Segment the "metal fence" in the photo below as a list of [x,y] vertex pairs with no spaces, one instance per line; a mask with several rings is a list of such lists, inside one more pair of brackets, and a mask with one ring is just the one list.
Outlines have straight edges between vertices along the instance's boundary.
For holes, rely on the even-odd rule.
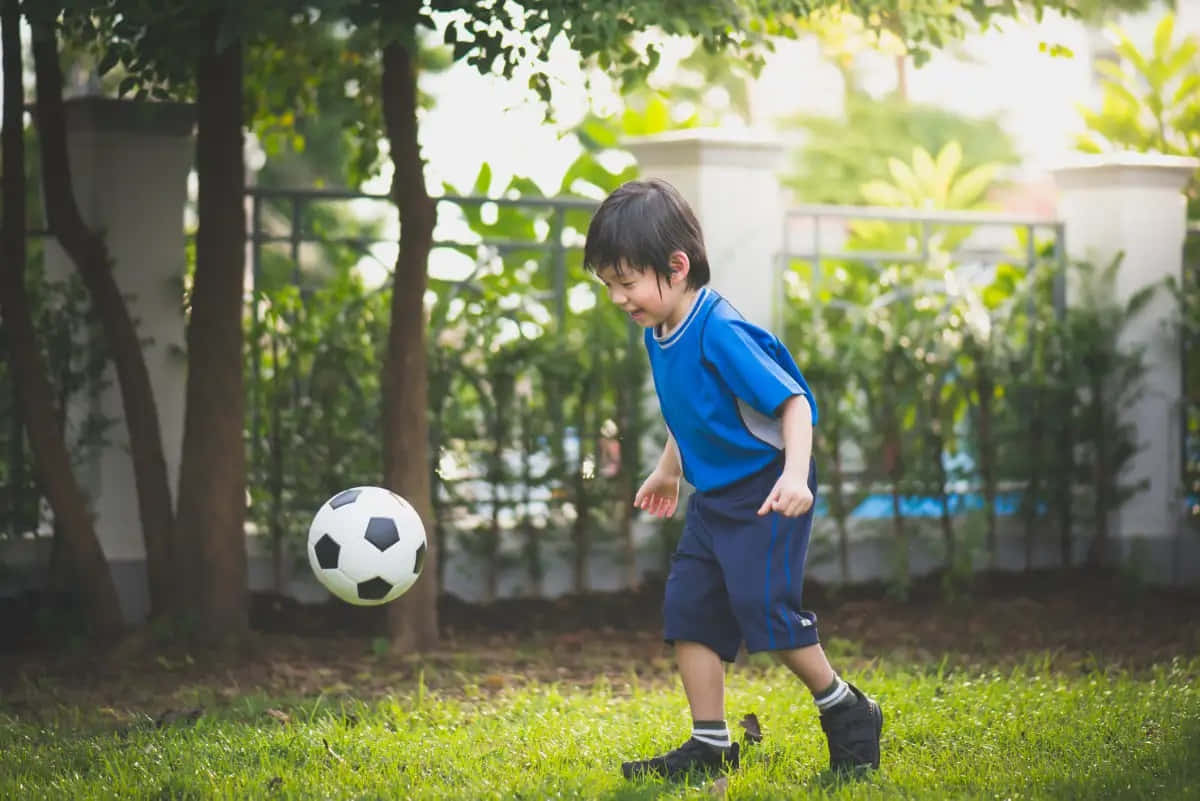
[[[572,590],[586,591],[595,561],[605,561],[636,582],[632,516],[616,499],[632,495],[628,476],[636,472],[647,423],[636,397],[645,379],[639,332],[595,293],[599,286],[580,269],[583,233],[596,203],[584,199],[442,196],[431,261],[429,351],[430,375],[431,476],[437,532],[452,560],[476,562],[489,597],[506,590],[538,593],[550,559],[567,560]],[[313,217],[321,204],[375,204],[391,215],[395,209],[387,195],[340,191],[253,188],[249,193],[251,251],[249,432],[251,473],[270,491],[251,521],[270,534],[276,552],[311,512],[315,492],[289,461],[305,457],[294,448],[281,457],[282,439],[275,432],[291,411],[310,403],[303,374],[293,378],[292,392],[271,394],[264,381],[280,352],[266,345],[281,327],[300,330],[299,318],[314,300],[314,282],[305,277],[323,257],[305,253],[306,246],[341,247],[390,269],[396,243],[394,231],[375,231],[366,235],[314,230]],[[268,254],[289,262],[301,298],[290,319],[264,326],[258,316]],[[370,437],[353,441],[377,468],[378,407],[365,415]],[[457,259],[458,274],[447,276],[446,259]]]
[[[599,556],[636,581],[628,497],[642,467],[642,440],[654,426],[638,401],[646,381],[638,333],[631,323],[613,314],[579,264],[584,230],[596,202],[577,198],[442,196],[432,262],[451,253],[465,266],[456,276],[431,278],[434,306],[451,298],[484,298],[487,282],[526,271],[522,302],[536,304],[547,317],[533,337],[539,346],[502,353],[503,375],[484,374],[461,362],[462,339],[442,341],[444,319],[428,332],[437,396],[431,398],[433,481],[439,535],[461,554],[488,565],[490,593],[538,592],[548,558],[565,559],[574,569],[573,589],[587,590],[587,561]],[[293,354],[270,353],[269,344],[282,345],[298,328],[305,304],[314,302],[321,285],[321,264],[334,257],[320,248],[341,248],[358,259],[373,259],[385,273],[394,261],[395,231],[330,228],[319,225],[320,209],[341,204],[367,204],[394,218],[395,208],[389,195],[335,190],[255,187],[247,191],[250,267],[248,289],[248,447],[252,480],[269,499],[250,515],[259,534],[268,534],[277,560],[294,555],[320,491],[304,483],[317,468],[301,450],[305,436],[302,408],[313,403],[310,367]],[[798,261],[808,264],[815,285],[835,263],[854,262],[880,273],[890,265],[927,263],[945,244],[947,232],[957,232],[955,248],[942,252],[952,264],[985,271],[1003,262],[1029,270],[1048,261],[1056,266],[1052,303],[1061,312],[1065,303],[1064,225],[1056,220],[976,212],[929,212],[889,208],[806,205],[786,211],[775,278],[779,284]],[[1196,515],[1200,518],[1200,394],[1190,388],[1200,368],[1191,366],[1198,349],[1189,337],[1184,358],[1186,400],[1184,465]],[[261,291],[273,266],[286,265],[299,298],[290,318],[263,320]],[[4,481],[10,516],[26,506],[27,453],[15,428],[6,439]],[[378,392],[358,422],[362,464],[380,468]],[[884,224],[905,232],[894,247],[865,250],[850,240],[852,224]],[[1200,285],[1200,225],[1189,228],[1185,290]],[[495,407],[498,398],[511,406],[510,425],[496,429],[480,409]],[[519,329],[531,321],[522,311],[496,308]],[[496,394],[500,378],[524,388]],[[488,341],[489,332],[473,331],[472,347]],[[592,293],[593,305],[572,303],[573,296]],[[278,447],[289,424],[293,448]],[[457,468],[446,468],[445,454],[457,457]],[[817,301],[798,313],[820,313]],[[271,372],[286,362],[291,372]],[[460,408],[448,412],[447,397]]]
[[[1059,266],[1054,286],[1054,304],[1060,310],[1065,307],[1065,235],[1063,222],[1044,218],[975,211],[945,211],[931,212],[909,209],[844,205],[809,204],[788,208],[783,221],[782,250],[777,266],[781,273],[794,259],[812,263],[814,283],[820,283],[823,263],[835,261],[851,261],[867,264],[879,273],[885,264],[928,263],[933,253],[932,243],[936,234],[947,229],[970,230],[970,235],[964,243],[948,254],[950,261],[958,265],[1016,263],[1029,270],[1045,259],[1040,253],[1046,237],[1051,241],[1052,261]],[[907,227],[911,232],[904,248],[881,250],[847,249],[846,244],[850,224],[871,221]],[[1015,235],[1019,230],[1023,235],[1023,242]]]

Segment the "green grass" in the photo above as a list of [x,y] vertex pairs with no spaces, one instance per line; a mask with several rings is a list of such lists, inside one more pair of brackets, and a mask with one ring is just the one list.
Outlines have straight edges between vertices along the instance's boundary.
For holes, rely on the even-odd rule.
[[5,799],[454,799],[667,799],[724,797],[730,799],[1200,799],[1200,662],[1179,661],[1137,673],[1051,669],[1036,663],[994,672],[881,665],[851,678],[878,697],[885,711],[883,771],[868,780],[838,785],[824,775],[825,747],[812,701],[785,671],[756,662],[730,672],[727,704],[731,727],[747,712],[757,713],[766,739],[746,751],[742,768],[723,785],[623,781],[619,762],[675,746],[686,736],[688,723],[682,691],[668,673],[659,679],[602,677],[583,686],[528,680],[492,692],[467,683],[452,689],[430,691],[413,681],[389,695],[365,701],[347,692],[292,698],[222,692],[211,686],[180,687],[173,695],[175,705],[202,707],[201,717],[156,727],[152,719],[71,703],[45,708],[0,703],[0,798]]

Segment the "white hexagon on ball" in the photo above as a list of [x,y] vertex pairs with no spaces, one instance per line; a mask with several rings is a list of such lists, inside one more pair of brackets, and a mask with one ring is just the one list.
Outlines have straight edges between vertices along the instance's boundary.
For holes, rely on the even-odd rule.
[[412,505],[388,489],[372,486],[359,486],[339,492],[324,503],[314,517],[308,533],[308,556],[314,575],[333,595],[351,604],[366,606],[384,604],[399,597],[411,587],[420,575],[427,547],[425,531],[421,520]]

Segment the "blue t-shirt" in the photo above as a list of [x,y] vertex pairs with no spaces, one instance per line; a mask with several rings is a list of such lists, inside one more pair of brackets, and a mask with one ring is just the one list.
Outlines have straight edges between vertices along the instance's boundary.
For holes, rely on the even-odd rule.
[[703,287],[684,321],[665,338],[653,329],[646,329],[644,339],[663,416],[679,448],[685,478],[700,492],[723,487],[756,473],[778,457],[783,445],[779,411],[784,401],[795,395],[805,395],[811,407],[813,424],[817,422],[817,407],[811,392],[790,353],[775,335],[745,320],[730,303],[709,287]]

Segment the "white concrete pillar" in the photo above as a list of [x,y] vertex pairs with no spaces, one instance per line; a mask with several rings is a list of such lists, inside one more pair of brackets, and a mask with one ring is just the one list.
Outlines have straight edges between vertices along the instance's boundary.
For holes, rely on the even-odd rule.
[[642,177],[658,177],[673,184],[691,204],[703,228],[712,275],[711,285],[731,302],[748,320],[777,331],[778,256],[782,248],[784,197],[777,175],[782,163],[783,147],[777,140],[759,132],[717,129],[689,129],[627,140],[621,144],[636,157]]
[[[172,493],[176,488],[182,440],[186,362],[182,289],[186,262],[184,224],[188,173],[193,161],[193,108],[187,104],[147,103],[90,97],[66,101],[67,143],[76,199],[85,223],[104,234],[117,283],[124,294],[141,338],[155,396]],[[92,502],[98,536],[114,573],[127,619],[143,619],[147,605],[144,548],[127,433],[115,371],[109,367],[106,386],[91,401],[91,409],[114,421],[107,434],[111,443],[78,475]],[[46,241],[45,262],[48,276],[61,278],[74,272],[74,266],[55,239]],[[87,410],[70,410],[74,420]]]
[[[1143,288],[1181,275],[1183,246],[1186,230],[1186,205],[1182,189],[1200,165],[1200,160],[1151,154],[1119,153],[1088,157],[1054,171],[1059,193],[1058,215],[1064,223],[1068,258],[1106,265],[1119,253],[1125,254],[1116,278],[1115,299],[1122,302]],[[1173,296],[1163,288],[1155,296],[1149,307],[1124,331],[1124,345],[1145,345],[1147,369],[1141,398],[1126,410],[1125,419],[1135,426],[1140,448],[1123,480],[1130,482],[1147,481],[1147,488],[1129,500],[1116,515],[1115,533],[1127,544],[1138,538],[1169,559],[1167,543],[1181,532],[1183,511],[1181,403],[1182,399],[1180,342],[1171,322],[1177,316]]]
[[1185,36],[1200,36],[1200,4],[1194,0],[1175,0],[1176,31],[1175,38],[1176,43]]

